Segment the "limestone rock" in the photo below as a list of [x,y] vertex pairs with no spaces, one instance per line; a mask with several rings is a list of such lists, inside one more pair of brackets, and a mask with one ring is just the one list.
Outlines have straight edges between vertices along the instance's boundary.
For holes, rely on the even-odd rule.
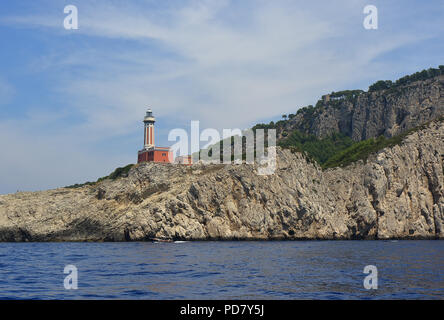
[[444,114],[444,76],[442,75],[430,79],[419,81],[390,90],[384,90],[373,92],[365,92],[361,94],[354,100],[348,100],[338,101],[336,105],[331,105],[331,102],[324,102],[323,106],[311,116],[311,121],[306,120],[303,113],[297,115],[285,124],[284,131],[290,132],[295,129],[306,133],[313,134],[319,137],[324,137],[339,132],[351,137],[355,142],[383,135],[391,137],[422,124],[435,119]]
[[[338,168],[322,171],[317,165],[307,161],[303,155],[277,148],[277,168],[273,175],[258,175],[257,165],[202,165],[188,166],[148,163],[138,165],[131,169],[128,176],[114,181],[106,180],[95,185],[74,189],[59,189],[40,192],[19,193],[0,196],[0,241],[114,241],[145,240],[156,237],[192,240],[207,239],[377,239],[400,238],[444,238],[444,123],[436,121],[427,127],[408,136],[401,145],[385,149],[369,158],[367,162],[359,161],[345,168]],[[379,131],[368,127],[365,132]]]

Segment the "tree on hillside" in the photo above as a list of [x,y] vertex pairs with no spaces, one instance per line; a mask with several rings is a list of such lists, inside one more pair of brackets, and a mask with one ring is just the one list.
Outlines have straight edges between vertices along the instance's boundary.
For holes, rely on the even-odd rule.
[[388,89],[393,86],[393,82],[390,80],[380,80],[370,86],[369,88],[369,92],[382,90],[387,89]]

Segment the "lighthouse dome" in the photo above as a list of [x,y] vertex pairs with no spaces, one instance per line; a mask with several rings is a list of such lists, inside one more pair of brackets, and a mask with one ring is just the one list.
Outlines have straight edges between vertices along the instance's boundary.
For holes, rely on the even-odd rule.
[[149,108],[146,113],[145,117],[144,118],[144,122],[150,122],[154,123],[155,121],[155,117],[153,115],[151,108]]

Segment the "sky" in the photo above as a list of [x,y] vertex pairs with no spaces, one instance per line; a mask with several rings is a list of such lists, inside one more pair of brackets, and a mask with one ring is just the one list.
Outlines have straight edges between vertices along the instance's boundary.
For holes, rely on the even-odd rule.
[[[143,145],[143,117],[149,105],[156,117],[156,145],[169,146],[175,142],[168,141],[168,132],[175,128],[189,129],[191,120],[200,120],[200,128],[238,128],[245,129],[257,123],[280,119],[283,114],[295,113],[298,108],[314,103],[325,93],[348,89],[367,89],[369,85],[380,79],[393,79],[444,63],[444,1],[399,0],[395,1],[345,0],[333,1],[259,0],[135,0],[131,1],[71,0],[0,1],[0,194],[42,190],[95,180],[110,173],[114,168],[137,162],[137,152]],[[378,8],[378,29],[366,30],[362,24],[366,16],[362,11],[367,4]],[[78,30],[65,30],[64,24],[66,4],[78,7]]]

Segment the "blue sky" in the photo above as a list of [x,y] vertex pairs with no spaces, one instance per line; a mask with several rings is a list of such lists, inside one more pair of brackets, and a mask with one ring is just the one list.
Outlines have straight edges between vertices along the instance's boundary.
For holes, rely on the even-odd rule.
[[[366,1],[354,0],[332,1],[249,0],[135,1],[38,1],[18,0],[0,2],[0,194],[24,190],[42,190],[96,179],[109,173],[116,167],[136,162],[137,152],[143,145],[142,120],[147,105],[152,107],[158,121],[156,125],[156,143],[163,146],[172,145],[166,140],[169,130],[175,128],[189,129],[190,120],[201,120],[201,128],[246,128],[256,123],[279,119],[282,114],[294,113],[299,107],[315,103],[322,94],[343,89],[367,89],[368,85],[380,79],[394,79],[419,70],[444,64],[444,1]],[[69,4],[77,5],[79,12],[79,30],[64,30],[64,7]],[[365,30],[363,9],[367,4],[377,5],[379,16],[379,30]]]

